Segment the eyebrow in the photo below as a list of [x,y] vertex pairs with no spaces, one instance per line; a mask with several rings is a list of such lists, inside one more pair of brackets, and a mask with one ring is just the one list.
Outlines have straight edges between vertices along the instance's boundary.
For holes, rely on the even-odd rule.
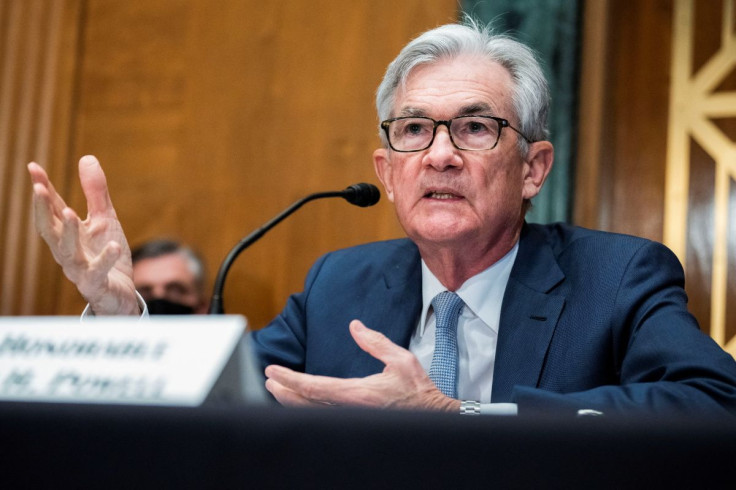
[[490,105],[485,103],[475,103],[463,107],[458,111],[457,115],[472,115],[482,113],[493,113],[492,109]]
[[426,112],[422,109],[414,107],[405,107],[401,109],[397,117],[422,117],[426,116]]
[[[486,103],[474,103],[461,107],[455,114],[455,116],[459,116],[472,115],[484,113],[489,114],[493,113],[491,106]],[[423,109],[415,107],[403,107],[397,117],[427,117],[427,111]]]

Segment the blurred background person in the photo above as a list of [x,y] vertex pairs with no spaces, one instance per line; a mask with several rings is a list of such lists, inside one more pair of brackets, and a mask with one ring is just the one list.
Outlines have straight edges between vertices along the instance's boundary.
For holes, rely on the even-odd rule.
[[205,293],[206,271],[204,262],[199,254],[191,248],[177,241],[168,239],[155,239],[143,243],[132,249],[133,279],[136,289],[145,300],[150,314],[205,314],[209,306],[209,299]]

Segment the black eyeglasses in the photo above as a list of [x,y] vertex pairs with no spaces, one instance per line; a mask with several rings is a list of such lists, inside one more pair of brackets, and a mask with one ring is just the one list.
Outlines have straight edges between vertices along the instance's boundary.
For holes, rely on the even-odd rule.
[[398,152],[412,152],[424,150],[431,146],[435,137],[437,126],[442,125],[447,126],[451,141],[455,147],[461,150],[477,151],[494,149],[497,145],[503,128],[508,127],[517,133],[529,143],[533,142],[519,130],[510,125],[506,119],[484,115],[466,115],[438,121],[428,117],[416,116],[408,116],[389,119],[381,122],[381,127],[385,132],[391,149]]

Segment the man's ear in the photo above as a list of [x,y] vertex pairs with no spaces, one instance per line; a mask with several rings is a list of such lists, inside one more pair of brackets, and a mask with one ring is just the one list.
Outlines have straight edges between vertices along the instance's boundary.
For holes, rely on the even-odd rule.
[[540,141],[529,144],[529,150],[524,165],[523,186],[523,190],[522,194],[524,199],[528,200],[536,196],[540,191],[553,166],[554,154],[554,146],[548,141]]
[[374,151],[373,155],[374,169],[385,190],[387,198],[392,202],[394,201],[393,186],[393,168],[388,148],[380,148]]

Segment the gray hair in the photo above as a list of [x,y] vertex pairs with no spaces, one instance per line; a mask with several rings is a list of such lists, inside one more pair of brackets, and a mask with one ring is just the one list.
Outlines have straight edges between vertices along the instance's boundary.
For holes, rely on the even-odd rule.
[[[435,63],[447,59],[454,59],[461,55],[477,55],[499,64],[507,69],[515,83],[512,89],[512,102],[518,118],[520,131],[532,141],[546,140],[548,136],[547,121],[550,99],[547,81],[533,51],[527,46],[504,35],[494,34],[490,26],[482,26],[471,18],[466,16],[464,23],[444,25],[426,32],[410,42],[390,64],[377,91],[376,104],[379,120],[390,119],[397,90],[405,84],[412,70],[418,66]],[[518,138],[520,151],[524,156],[528,150],[528,143],[522,138]],[[387,146],[384,134],[379,131],[383,143]]]
[[134,264],[141,260],[159,257],[174,254],[181,254],[187,262],[189,268],[195,278],[195,283],[199,291],[203,292],[205,286],[206,274],[206,270],[204,261],[200,255],[193,249],[175,240],[165,239],[155,239],[143,243],[134,248],[131,253],[132,257],[132,263]]

